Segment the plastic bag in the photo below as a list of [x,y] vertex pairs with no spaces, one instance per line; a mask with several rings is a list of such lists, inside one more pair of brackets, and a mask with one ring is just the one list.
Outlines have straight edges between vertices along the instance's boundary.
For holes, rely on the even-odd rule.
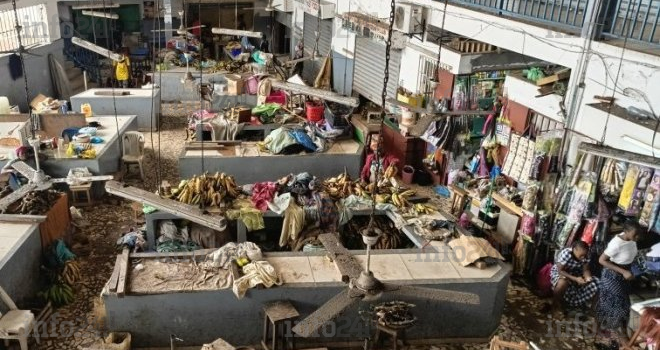
[[525,190],[523,197],[522,209],[529,211],[534,211],[537,201],[537,196],[540,189],[540,184],[536,182],[532,182],[528,184]]

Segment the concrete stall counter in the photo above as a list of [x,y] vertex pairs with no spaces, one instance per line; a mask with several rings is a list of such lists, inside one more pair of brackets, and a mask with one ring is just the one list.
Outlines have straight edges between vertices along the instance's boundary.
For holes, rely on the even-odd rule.
[[[105,88],[101,89],[90,89],[71,97],[71,105],[73,110],[77,112],[81,112],[81,105],[85,103],[90,103],[94,114],[100,116],[108,115],[114,118],[115,113],[119,115],[137,115],[138,122],[138,130],[144,131],[157,130],[159,127],[159,118],[161,111],[161,91],[159,88],[149,89],[114,89],[116,96],[106,95],[97,95],[97,93],[112,93],[113,89]],[[127,92],[129,95],[121,95],[122,92]]]
[[329,178],[335,176],[345,168],[350,178],[358,178],[360,173],[363,154],[363,146],[352,140],[342,140],[336,142],[326,151],[322,153],[315,153],[288,155],[273,155],[269,153],[260,152],[256,143],[245,142],[240,145],[228,145],[219,149],[194,150],[184,150],[179,158],[179,175],[184,179],[207,171],[212,173],[218,171],[232,175],[242,184],[247,184],[274,180],[292,174],[309,172],[320,178]]
[[[20,307],[23,301],[35,295],[39,289],[39,282],[42,248],[40,232],[38,224],[0,222],[0,284],[16,304]],[[0,302],[0,313],[4,313],[8,310],[7,306]]]
[[[107,314],[107,324],[110,330],[131,330],[135,347],[168,346],[168,334],[176,334],[185,341],[185,345],[200,345],[220,337],[233,344],[258,344],[261,337],[263,317],[262,308],[267,301],[289,300],[304,318],[348,286],[340,280],[337,268],[321,253],[266,253],[265,257],[281,276],[282,285],[267,289],[250,289],[243,299],[237,300],[231,289],[196,291],[186,287],[178,292],[131,295],[129,285],[127,293],[121,298],[105,289],[102,294]],[[440,339],[444,342],[484,341],[497,329],[503,310],[510,268],[501,263],[482,270],[461,266],[446,245],[439,244],[422,251],[416,249],[376,251],[372,257],[371,268],[377,277],[386,282],[474,293],[480,297],[480,305],[459,304],[396,296],[398,300],[409,301],[417,306],[412,310],[419,322],[406,333],[411,343],[421,343]],[[354,328],[362,319],[359,311],[368,310],[369,302],[358,302],[345,311],[322,331],[319,338],[298,338],[297,343],[311,346],[330,342],[337,343],[360,342],[366,337],[373,336],[373,329],[367,326]],[[364,263],[366,258],[365,251],[355,251],[358,261]],[[386,292],[378,302],[393,300]],[[178,254],[177,259],[185,258],[183,254]]]

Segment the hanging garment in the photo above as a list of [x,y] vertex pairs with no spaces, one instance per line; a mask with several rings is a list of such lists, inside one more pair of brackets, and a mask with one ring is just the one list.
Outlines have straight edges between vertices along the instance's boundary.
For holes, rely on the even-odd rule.
[[339,216],[337,207],[331,197],[327,193],[323,192],[319,192],[314,195],[318,207],[319,213],[319,227],[326,232],[336,232]]
[[22,65],[20,56],[16,54],[13,54],[9,56],[8,65],[11,77],[14,81],[22,77],[24,73]]
[[297,205],[294,201],[290,201],[289,205],[284,214],[284,218],[279,244],[282,247],[289,245],[297,240],[304,227],[305,221],[305,214],[303,208]]

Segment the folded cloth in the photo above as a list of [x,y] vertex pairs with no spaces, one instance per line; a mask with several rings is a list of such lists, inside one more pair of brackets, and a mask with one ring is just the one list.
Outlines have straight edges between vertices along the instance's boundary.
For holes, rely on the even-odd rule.
[[302,145],[305,149],[309,151],[314,152],[317,150],[317,146],[312,139],[304,130],[300,129],[297,129],[290,131],[291,136],[295,139],[298,144]]
[[248,289],[253,288],[262,283],[267,289],[275,285],[281,285],[282,283],[280,277],[276,272],[274,267],[268,261],[257,261],[248,264],[243,267],[244,276],[241,277],[235,280],[233,284],[233,291],[238,299],[242,299],[245,295]]

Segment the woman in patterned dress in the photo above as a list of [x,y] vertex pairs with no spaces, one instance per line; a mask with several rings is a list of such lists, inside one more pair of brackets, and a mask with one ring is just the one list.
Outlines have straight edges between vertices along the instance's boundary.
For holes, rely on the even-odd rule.
[[553,288],[553,308],[555,313],[559,312],[561,306],[563,302],[572,307],[581,307],[586,306],[593,297],[597,294],[598,290],[597,279],[592,276],[589,267],[588,253],[589,249],[588,245],[582,241],[576,241],[571,248],[566,248],[561,251],[551,270],[551,280]]
[[618,331],[618,337],[625,342],[625,331],[628,321],[631,304],[629,294],[629,281],[635,278],[629,269],[637,254],[637,241],[642,230],[638,222],[628,221],[624,226],[624,232],[612,238],[607,247],[599,259],[599,263],[604,267],[600,281],[600,292],[596,310],[598,324],[601,330]]

